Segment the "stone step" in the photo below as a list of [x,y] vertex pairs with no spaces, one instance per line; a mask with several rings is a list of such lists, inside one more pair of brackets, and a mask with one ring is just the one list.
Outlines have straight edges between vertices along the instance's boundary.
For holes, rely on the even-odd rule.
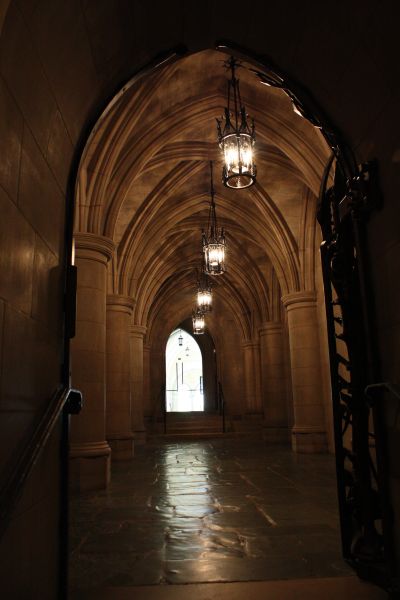
[[214,413],[209,414],[192,412],[190,413],[167,413],[166,418],[167,427],[170,428],[196,429],[209,428],[218,428],[222,423],[222,416]]
[[216,432],[222,430],[222,423],[218,426],[191,424],[183,425],[171,424],[167,423],[167,432],[178,432],[187,433],[196,431],[197,432]]
[[223,418],[220,416],[215,417],[217,418],[211,418],[201,417],[197,418],[189,417],[184,419],[182,418],[177,418],[169,416],[167,416],[167,422],[180,423],[178,424],[197,423],[214,423],[218,422]]
[[198,418],[189,418],[189,417],[185,419],[179,418],[178,419],[173,417],[167,416],[167,422],[182,423],[180,424],[191,423],[213,423],[218,422],[223,418],[219,416],[216,418],[206,418],[202,417]]
[[198,419],[189,418],[185,419],[180,419],[170,418],[168,415],[166,423],[166,428],[168,433],[216,433],[222,431],[222,417],[208,419],[203,417]]
[[186,420],[208,419],[211,420],[216,419],[220,419],[222,416],[216,413],[211,413],[197,412],[194,411],[190,412],[167,412],[167,419]]
[[174,440],[179,441],[179,440],[202,439],[210,439],[222,437],[227,436],[222,431],[214,432],[169,432],[168,430],[166,434],[153,434],[148,437],[156,442],[156,440]]
[[338,600],[385,600],[387,596],[386,592],[372,585],[359,580],[354,575],[344,577],[310,578],[283,580],[193,584],[179,585],[152,585],[137,587],[114,587],[90,591],[74,592],[70,595],[70,600],[186,600],[190,598],[194,600],[246,600],[322,600]]
[[224,434],[222,431],[216,432],[193,432],[187,433],[183,432],[175,433],[171,433],[167,431],[167,433],[153,433],[148,435],[148,439],[155,442],[163,440],[180,441],[200,439],[227,438],[238,438],[243,439],[248,438],[253,440],[256,439],[261,439],[261,435],[257,432],[235,431],[228,431]]
[[194,412],[169,412],[166,416],[166,434],[160,434],[176,439],[186,439],[192,437],[215,437],[223,434],[222,430],[223,426],[223,421],[222,416],[216,413]]

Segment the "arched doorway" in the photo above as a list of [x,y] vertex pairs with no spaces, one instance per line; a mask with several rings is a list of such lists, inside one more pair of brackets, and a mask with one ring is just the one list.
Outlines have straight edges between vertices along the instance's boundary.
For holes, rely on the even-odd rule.
[[[134,19],[122,18],[128,39],[132,41],[132,46],[114,43],[117,33],[107,38],[113,20],[105,9],[106,2],[96,4],[100,18],[92,18],[91,27],[81,27],[83,6],[72,17],[68,3],[60,4],[60,10],[54,15],[52,2],[43,2],[40,17],[34,19],[31,3],[22,4],[7,18],[17,32],[22,13],[29,26],[23,36],[18,35],[16,39],[37,40],[21,49],[21,58],[27,57],[18,69],[10,68],[11,60],[15,60],[15,35],[6,35],[3,55],[7,60],[6,77],[8,88],[13,90],[13,102],[21,108],[28,125],[23,131],[35,130],[37,140],[45,157],[49,138],[36,123],[44,106],[51,105],[60,108],[62,121],[72,128],[73,148],[80,148],[77,142],[84,123],[93,122],[93,114],[102,98],[111,97],[113,90],[122,83],[125,76],[149,57],[184,39],[191,49],[210,45],[212,31],[229,38],[239,36],[238,40],[244,44],[250,43],[248,28],[237,28],[236,12],[214,12],[212,6],[204,17],[204,9],[200,6],[195,16],[189,14],[191,7],[182,7],[183,18],[174,18],[165,7],[165,15],[170,17],[168,28],[164,28],[164,19],[160,18],[160,27],[154,27],[154,6],[149,6],[150,17],[140,15]],[[376,278],[375,289],[380,289],[380,300],[392,296],[398,278],[392,276],[386,281],[386,270],[381,265],[392,264],[390,256],[395,258],[398,247],[391,243],[389,249],[381,250],[389,238],[384,227],[397,221],[393,216],[397,206],[397,186],[390,183],[397,181],[397,162],[391,148],[391,136],[383,133],[391,129],[392,110],[398,108],[394,102],[385,107],[381,118],[381,103],[375,100],[383,95],[384,86],[379,85],[377,94],[365,94],[360,81],[364,79],[365,86],[378,75],[390,81],[392,36],[390,25],[394,23],[390,11],[378,10],[371,1],[361,13],[355,5],[347,11],[345,18],[323,19],[320,27],[314,26],[321,12],[315,14],[313,5],[301,7],[302,31],[298,29],[298,12],[283,15],[280,3],[256,10],[255,30],[251,30],[251,43],[262,56],[266,52],[286,69],[295,73],[321,101],[332,115],[345,134],[365,157],[378,154],[384,166],[385,192],[391,206],[372,225],[377,242],[373,248]],[[380,339],[387,381],[397,365],[392,359],[393,345],[398,330],[391,326],[393,312],[397,316],[397,306],[395,300],[391,304],[381,303],[386,328]],[[32,74],[32,56],[38,56],[48,80],[41,92],[42,101],[38,102],[34,93],[25,98],[15,78],[22,78],[24,73]],[[361,61],[369,66],[369,77],[355,76],[361,53],[341,52],[361,31],[368,41],[378,39],[380,45],[372,43],[371,55],[375,51],[375,61]],[[4,338],[5,349],[3,356],[9,356],[13,344],[21,347],[20,341],[26,340],[28,335],[26,327],[20,327]],[[288,34],[284,40],[275,26],[276,35],[265,36],[265,22],[273,22],[278,16],[278,23],[284,18],[288,31],[295,30],[297,35]],[[55,165],[63,165],[67,170],[70,160],[69,143],[55,143]],[[325,68],[324,54],[314,51],[316,46],[314,32],[332,51],[331,55],[334,68]],[[96,44],[86,43],[90,32],[95,40],[111,39],[107,47],[110,53],[116,52],[118,59],[109,69],[109,56],[101,42]],[[60,73],[73,73],[76,83],[76,102],[73,107],[66,101],[70,96],[70,76],[59,77]],[[36,367],[37,353],[33,352],[23,365],[28,364],[40,374],[43,361]],[[25,270],[11,279],[23,282],[23,289],[30,290],[23,276],[31,278],[31,270]],[[47,213],[38,202],[32,209],[33,216],[47,218]],[[47,293],[38,305],[43,307],[44,323],[52,312],[48,310]],[[360,116],[356,112],[358,97],[362,97],[364,126],[360,127]],[[13,431],[13,438],[18,439],[29,430],[24,419],[17,436]],[[91,66],[93,57],[99,73],[104,73],[104,77],[93,77]],[[63,68],[51,68],[56,57],[63,58]],[[31,345],[36,348],[36,326],[30,333]],[[64,170],[58,175],[63,194],[65,186]],[[347,95],[343,101],[337,100],[336,89]],[[40,177],[52,185],[51,172]],[[132,35],[132,21],[136,23],[136,29],[142,36]],[[32,157],[39,154],[35,145],[30,144]],[[22,130],[17,119],[11,130]],[[28,189],[35,189],[34,180],[30,177],[29,182]],[[59,368],[46,369],[48,374],[57,373]],[[63,227],[59,227],[57,240],[62,238]],[[13,297],[10,303],[20,310],[18,303]],[[356,30],[344,25],[357,22]],[[3,418],[5,431],[9,428],[9,421]],[[9,160],[17,166],[17,154]],[[10,445],[8,451],[16,456],[15,448]],[[53,266],[52,261],[48,261],[48,272]],[[28,536],[23,536],[22,545],[26,544]],[[114,4],[108,3],[108,10],[114,9]],[[113,30],[122,36],[122,28]],[[42,409],[42,403],[38,403],[38,414]],[[368,148],[361,143],[367,138]],[[23,169],[16,168],[15,172],[24,173]],[[147,35],[146,23],[152,34]],[[211,27],[202,27],[206,21]],[[55,29],[58,35],[49,35]],[[338,79],[338,69],[343,74]],[[26,379],[17,377],[16,382]],[[201,32],[194,27],[196,22]],[[38,232],[37,221],[34,230]],[[25,317],[25,309],[20,317]]]
[[197,342],[192,335],[181,329],[177,329],[171,333],[168,340],[165,353],[166,367],[166,394],[165,399],[167,412],[202,412],[204,409],[203,363],[201,350]]
[[[315,268],[319,233],[316,223],[318,193],[321,201],[320,220],[325,240],[329,242],[325,273],[331,347],[331,367],[344,366],[350,372],[355,366],[333,346],[332,339],[346,340],[347,315],[337,314],[344,307],[338,277],[330,288],[333,265],[341,267],[337,252],[341,238],[341,222],[346,216],[346,205],[337,213],[341,195],[363,182],[350,158],[318,114],[308,113],[299,90],[292,91],[289,82],[274,77],[272,69],[266,68],[256,74],[258,81],[272,88],[264,132],[265,145],[259,154],[260,161],[268,155],[270,180],[250,191],[252,201],[244,210],[222,189],[219,199],[224,218],[235,237],[237,265],[232,262],[231,279],[220,287],[221,319],[211,317],[212,333],[223,347],[224,363],[221,376],[230,384],[230,409],[235,419],[249,418],[259,423],[265,415],[273,437],[285,428],[296,441],[295,450],[309,452],[325,450],[332,423],[329,395],[322,379],[328,367],[321,272]],[[158,386],[162,378],[163,342],[173,319],[186,317],[188,301],[192,301],[191,274],[197,255],[187,242],[196,238],[198,224],[205,221],[205,212],[199,205],[204,157],[213,152],[209,138],[199,149],[195,143],[180,139],[181,132],[193,133],[200,130],[205,119],[218,108],[218,96],[207,93],[206,86],[199,85],[198,95],[204,93],[202,111],[192,111],[193,104],[182,98],[181,122],[177,123],[175,111],[160,115],[169,136],[149,128],[145,149],[154,148],[146,154],[137,146],[138,160],[124,152],[114,158],[127,175],[127,189],[136,178],[145,192],[146,205],[132,217],[130,210],[139,204],[138,197],[104,195],[100,198],[85,196],[86,181],[82,181],[82,196],[89,207],[79,224],[102,222],[98,215],[104,211],[106,221],[102,231],[119,239],[120,249],[112,291],[137,298],[133,314],[135,324],[148,330],[146,336],[154,359],[151,377]],[[336,369],[334,390],[337,413],[336,443],[341,494],[345,536],[354,509],[346,503],[348,488],[359,481],[345,479],[344,459],[362,461],[360,474],[365,477],[368,461],[368,432],[364,408],[362,431],[356,440],[361,443],[354,456],[343,449],[340,418],[346,401],[345,428],[360,421],[351,419],[354,405],[341,390],[350,391],[352,382]],[[185,71],[199,82],[208,69],[203,67],[214,58],[206,51],[204,56],[186,57],[179,66],[181,77]],[[333,149],[338,168],[331,196],[325,194],[326,184],[332,184],[333,172],[329,149]],[[262,122],[264,108],[259,87],[253,102]],[[174,81],[174,67],[171,61],[158,80]],[[345,227],[348,238],[344,253],[354,257],[351,229]],[[149,172],[161,166],[154,188],[149,192],[146,185],[153,180]],[[285,382],[291,404],[292,413],[284,410]],[[253,86],[254,68],[248,68],[248,87]],[[278,378],[267,372],[270,364],[280,371]],[[346,332],[332,329],[332,322],[345,325]],[[106,128],[96,130],[98,146]],[[344,541],[350,554],[352,532]],[[280,398],[274,406],[262,404],[272,398]],[[175,129],[167,128],[172,115],[176,120]],[[321,347],[326,356],[325,364],[319,360]],[[355,268],[343,278],[354,279]],[[119,115],[111,113],[111,121],[119,122]],[[282,180],[290,186],[282,195]],[[375,519],[369,510],[371,530]],[[358,494],[360,505],[367,495]],[[369,471],[365,483],[370,492]],[[108,173],[112,182],[113,162]],[[174,213],[166,222],[161,217]],[[148,399],[157,396],[152,389]],[[88,193],[98,189],[93,184]],[[331,210],[338,219],[331,219]],[[363,519],[368,511],[361,511]],[[163,260],[159,260],[161,247]],[[129,119],[127,110],[123,117]]]

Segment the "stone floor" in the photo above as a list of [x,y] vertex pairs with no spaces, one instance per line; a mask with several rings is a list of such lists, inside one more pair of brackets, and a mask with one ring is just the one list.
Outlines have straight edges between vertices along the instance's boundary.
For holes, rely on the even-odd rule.
[[307,578],[292,580],[222,583],[205,583],[201,584],[146,586],[130,587],[111,587],[99,590],[78,592],[73,595],[73,600],[189,600],[243,600],[384,600],[388,600],[388,596],[383,590],[359,580],[356,576],[329,577],[327,578]]
[[85,494],[71,499],[71,539],[70,580],[72,593],[113,587],[124,588],[162,584],[188,584],[300,579],[348,576],[351,572],[341,559],[340,550],[333,457],[317,455],[295,455],[288,449],[269,447],[259,440],[221,438],[214,440],[154,443],[139,448],[132,463],[114,464],[111,487],[106,491]]

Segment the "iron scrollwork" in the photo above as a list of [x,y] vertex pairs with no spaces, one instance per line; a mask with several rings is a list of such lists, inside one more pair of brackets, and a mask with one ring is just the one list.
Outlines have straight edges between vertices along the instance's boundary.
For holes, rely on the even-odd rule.
[[392,544],[390,534],[390,517],[383,468],[385,451],[380,421],[379,407],[371,404],[365,394],[367,386],[377,380],[378,363],[371,327],[371,296],[368,276],[365,225],[370,209],[378,204],[376,165],[370,163],[362,165],[352,176],[345,176],[337,163],[334,185],[324,193],[320,203],[319,218],[324,241],[321,247],[326,305],[334,414],[339,506],[342,534],[342,547],[344,556],[362,577],[388,588],[391,580]]

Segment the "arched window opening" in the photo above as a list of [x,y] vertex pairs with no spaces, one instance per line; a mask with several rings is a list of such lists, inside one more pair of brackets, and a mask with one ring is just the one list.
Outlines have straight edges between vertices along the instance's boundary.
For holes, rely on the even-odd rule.
[[[185,331],[177,329],[171,333],[166,346],[166,408],[167,412],[181,412],[204,411],[203,377],[203,364],[201,351],[199,346],[194,337]],[[183,338],[181,345],[180,338]]]

